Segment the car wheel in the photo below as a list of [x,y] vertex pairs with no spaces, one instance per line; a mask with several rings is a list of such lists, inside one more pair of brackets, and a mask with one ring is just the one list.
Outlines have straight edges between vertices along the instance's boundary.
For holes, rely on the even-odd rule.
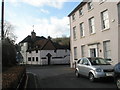
[[118,89],[120,89],[120,78],[117,78],[116,83]]
[[89,75],[89,80],[92,82],[96,81],[95,80],[94,76],[91,72]]
[[80,76],[78,72],[78,70],[77,71],[76,69],[75,74],[78,79]]

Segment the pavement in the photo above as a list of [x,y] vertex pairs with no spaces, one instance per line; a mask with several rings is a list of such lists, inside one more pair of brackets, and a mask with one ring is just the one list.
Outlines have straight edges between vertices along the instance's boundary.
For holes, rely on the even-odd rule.
[[40,88],[44,89],[45,88],[98,88],[96,89],[101,88],[112,89],[116,89],[116,87],[113,80],[108,80],[106,79],[95,82],[94,83],[90,82],[88,78],[82,77],[78,78],[75,76],[74,69],[72,69],[67,65],[56,65],[54,66],[29,66],[27,67],[28,81],[27,88],[33,88],[35,89]]

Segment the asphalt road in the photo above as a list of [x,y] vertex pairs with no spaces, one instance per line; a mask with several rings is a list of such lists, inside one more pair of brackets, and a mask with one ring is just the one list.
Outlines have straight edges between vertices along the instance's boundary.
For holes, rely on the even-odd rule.
[[67,65],[60,65],[56,66],[56,65],[54,66],[29,66],[27,67],[28,79],[28,83],[27,88],[109,88],[116,89],[116,87],[113,81],[114,80],[108,80],[106,79],[98,81],[93,83],[88,80],[88,78],[83,77],[77,78],[74,73],[74,69],[72,69]]

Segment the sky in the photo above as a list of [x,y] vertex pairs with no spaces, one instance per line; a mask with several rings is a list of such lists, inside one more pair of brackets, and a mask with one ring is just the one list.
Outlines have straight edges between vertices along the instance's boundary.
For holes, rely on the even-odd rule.
[[[14,33],[17,37],[16,43],[18,43],[23,40],[23,39],[29,35],[31,35],[31,31],[32,32],[34,28],[34,31],[35,31],[37,36],[43,36],[47,38],[49,36],[51,36],[53,38],[65,36],[69,37],[70,35],[70,30],[68,14],[82,1],[80,0],[45,0],[5,0],[5,20],[12,24],[14,27]],[[33,26],[34,24],[34,27]]]

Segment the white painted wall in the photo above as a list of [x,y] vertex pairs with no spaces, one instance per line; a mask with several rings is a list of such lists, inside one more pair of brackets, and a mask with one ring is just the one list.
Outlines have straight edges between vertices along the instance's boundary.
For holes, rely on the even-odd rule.
[[[69,50],[65,51],[67,50],[56,50],[56,52],[53,50],[39,50],[37,54],[36,51],[32,51],[31,53],[27,52],[27,64],[40,65],[47,65],[48,63],[48,57],[46,56],[49,52],[52,56],[51,57],[51,64],[69,64],[70,62],[70,51]],[[34,61],[28,61],[28,57],[32,57],[30,58],[34,57],[35,58]],[[55,59],[52,57],[63,57],[66,56],[65,58],[55,58]],[[36,57],[38,57],[38,62],[36,61]],[[42,58],[46,58],[47,59],[42,59]]]

